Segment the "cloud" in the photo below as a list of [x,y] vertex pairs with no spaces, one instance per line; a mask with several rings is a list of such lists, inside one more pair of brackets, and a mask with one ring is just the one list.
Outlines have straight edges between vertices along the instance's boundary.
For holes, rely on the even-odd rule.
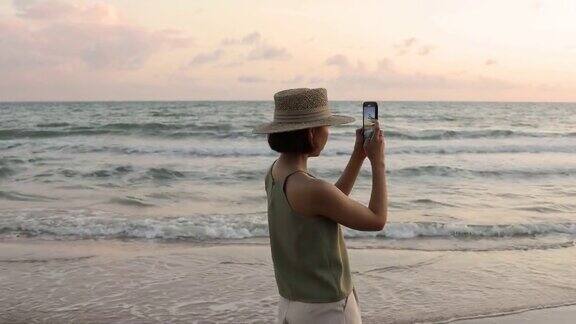
[[417,41],[417,39],[413,37],[405,39],[400,43],[394,45],[394,47],[397,51],[397,55],[403,55],[407,53],[410,49]]
[[256,47],[251,50],[247,55],[247,59],[252,61],[259,60],[283,60],[291,58],[291,56],[285,48],[278,47],[267,44],[263,44]]
[[349,59],[343,55],[336,55],[329,57],[326,61],[326,65],[333,66],[337,69],[337,76],[326,81],[330,87],[336,90],[342,95],[354,96],[360,93],[377,93],[381,95],[382,91],[394,90],[433,91],[431,90],[450,89],[456,90],[467,89],[504,89],[516,86],[501,80],[479,76],[475,78],[467,79],[457,79],[448,76],[442,75],[423,73],[406,73],[398,71],[394,66],[392,61],[386,58],[378,61],[375,68],[371,69],[366,68],[365,64],[359,60],[357,64],[351,64]]
[[119,21],[118,13],[115,7],[108,4],[97,2],[86,4],[81,4],[52,0],[37,1],[31,0],[14,0],[13,5],[17,16],[24,19],[31,19],[41,21],[48,21],[63,20],[81,22],[98,22],[102,23],[106,22],[113,23]]
[[488,66],[495,65],[497,64],[497,61],[493,59],[487,59],[484,64]]
[[414,37],[413,37],[402,40],[400,43],[398,43],[393,46],[396,50],[396,55],[401,56],[409,53],[414,50],[417,54],[421,56],[425,56],[431,53],[431,52],[435,47],[431,45],[418,45],[422,43],[420,40]]
[[222,40],[221,44],[225,46],[236,45],[252,45],[260,42],[261,40],[261,34],[258,32],[252,32],[239,39],[233,38],[226,38]]
[[402,44],[403,44],[404,47],[410,47],[416,43],[417,41],[417,39],[413,37],[411,38],[405,39]]
[[427,45],[422,47],[421,47],[418,52],[418,55],[422,56],[426,56],[426,55],[430,54],[430,53],[434,48],[433,46]]
[[[244,58],[249,61],[268,60],[283,60],[291,58],[291,56],[285,48],[272,45],[262,39],[262,35],[258,32],[255,31],[240,38],[226,38],[221,41],[221,46],[226,46],[239,45],[246,46],[250,49]],[[242,65],[241,61],[237,60],[226,65],[233,66]]]
[[141,67],[155,54],[164,50],[189,46],[192,42],[191,38],[177,30],[153,30],[122,20],[115,7],[104,3],[71,3],[54,0],[34,1],[17,0],[13,3],[17,16],[0,18],[0,66],[4,71],[16,69],[29,69],[41,67],[51,68],[60,67],[64,69],[77,69],[79,65],[93,69],[133,70]]
[[327,80],[325,78],[314,76],[313,76],[309,78],[309,83],[315,85],[319,84],[323,84],[326,83]]
[[228,68],[232,68],[242,66],[244,65],[244,63],[240,58],[239,60],[238,58],[234,60],[224,64],[220,65],[222,67]]
[[326,59],[325,64],[328,65],[333,65],[342,68],[348,67],[350,64],[346,56],[339,54],[337,54]]
[[189,65],[199,65],[217,61],[221,58],[224,53],[225,52],[221,49],[215,49],[215,50],[205,53],[201,53],[195,56],[192,60]]
[[281,82],[284,83],[291,83],[289,84],[296,83],[300,83],[304,81],[304,76],[302,75],[295,75],[295,76],[289,79],[282,80]]
[[256,76],[240,76],[239,78],[238,76],[238,81],[242,83],[259,83],[266,82],[267,80],[263,78]]

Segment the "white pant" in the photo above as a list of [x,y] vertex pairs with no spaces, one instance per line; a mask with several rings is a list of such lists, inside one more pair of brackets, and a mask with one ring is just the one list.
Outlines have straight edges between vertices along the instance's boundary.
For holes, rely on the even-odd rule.
[[296,301],[292,301],[280,296],[277,321],[278,324],[322,324],[326,323],[331,324],[361,324],[362,322],[355,288],[346,298],[339,301],[324,303],[307,303]]

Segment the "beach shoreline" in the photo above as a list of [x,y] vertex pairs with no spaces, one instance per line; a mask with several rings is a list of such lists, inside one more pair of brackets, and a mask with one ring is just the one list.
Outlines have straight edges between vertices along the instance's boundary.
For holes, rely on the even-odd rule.
[[[184,242],[164,242],[141,240],[124,241],[112,240],[45,240],[13,237],[0,240],[0,269],[4,279],[0,285],[0,322],[60,322],[79,321],[87,323],[158,323],[162,322],[235,323],[267,323],[274,322],[278,300],[269,248],[266,244],[196,244]],[[494,319],[483,314],[496,314],[504,301],[506,308],[500,313],[535,307],[534,303],[560,304],[575,294],[556,291],[545,300],[537,300],[538,290],[525,287],[530,282],[537,282],[545,278],[534,277],[533,268],[527,263],[528,272],[514,274],[510,267],[520,260],[507,260],[526,256],[527,251],[464,252],[460,251],[409,251],[384,249],[349,249],[354,284],[357,288],[364,323],[454,322],[463,323],[490,323]],[[534,311],[497,317],[518,324],[529,316],[570,316],[574,307]],[[552,259],[573,258],[576,254],[575,247],[555,250],[529,252],[535,257],[547,257]],[[509,286],[490,279],[511,273],[513,280]],[[481,271],[472,271],[474,262],[485,263]],[[576,278],[565,275],[564,285],[576,282]]]
[[574,323],[574,318],[576,318],[576,305],[572,304],[568,305],[553,306],[544,308],[521,310],[503,314],[494,314],[483,316],[478,316],[474,318],[452,320],[451,323],[472,324],[492,324],[496,323],[513,324],[547,323],[564,324]]

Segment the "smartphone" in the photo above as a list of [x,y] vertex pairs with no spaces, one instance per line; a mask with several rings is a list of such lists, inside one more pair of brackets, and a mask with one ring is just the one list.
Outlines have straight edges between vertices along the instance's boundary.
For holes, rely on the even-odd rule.
[[378,119],[378,106],[377,102],[363,102],[363,129],[364,139],[370,138],[374,131],[374,121]]

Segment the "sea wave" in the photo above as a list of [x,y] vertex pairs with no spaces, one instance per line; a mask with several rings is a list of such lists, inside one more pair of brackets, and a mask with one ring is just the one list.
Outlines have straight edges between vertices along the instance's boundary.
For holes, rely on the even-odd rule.
[[0,179],[9,177],[10,176],[16,173],[17,172],[13,169],[6,166],[1,166],[0,169]]
[[567,168],[535,169],[512,169],[490,170],[477,170],[439,165],[424,165],[422,166],[408,167],[395,170],[388,170],[393,176],[408,177],[431,176],[448,177],[463,177],[467,176],[480,177],[492,177],[497,178],[502,177],[527,178],[557,176],[572,176],[576,175],[576,169]]
[[[273,156],[278,154],[269,148],[265,142],[255,146],[254,143],[237,143],[233,146],[228,143],[215,143],[209,146],[209,142],[204,142],[194,147],[180,147],[176,145],[172,147],[153,147],[110,145],[78,144],[71,144],[67,143],[45,147],[45,151],[59,151],[69,153],[107,153],[125,155],[162,155],[190,157],[240,157]],[[576,153],[576,144],[551,144],[546,145],[526,144],[486,146],[480,145],[429,145],[423,146],[401,145],[387,145],[386,154],[391,155],[446,155],[469,154],[496,154],[519,153]],[[322,156],[336,156],[351,155],[351,143],[341,144],[336,142],[335,145],[322,150]]]
[[[0,140],[8,140],[24,138],[44,138],[74,136],[87,136],[110,135],[127,136],[131,135],[170,138],[176,139],[181,138],[216,138],[220,139],[233,138],[254,138],[262,135],[252,134],[252,124],[244,122],[240,124],[222,123],[173,123],[151,122],[111,123],[99,125],[75,125],[63,122],[38,123],[35,128],[17,128],[0,130]],[[393,139],[412,140],[478,139],[483,138],[492,139],[522,137],[549,138],[576,137],[576,132],[525,131],[506,129],[481,129],[471,130],[449,129],[422,129],[420,130],[384,130],[384,137]],[[343,128],[344,132],[337,130],[330,135],[334,138],[354,138],[355,134],[353,128],[358,128],[357,124],[352,127]]]
[[32,194],[28,194],[15,191],[7,190],[0,190],[0,200],[21,201],[39,202],[46,201],[54,200],[56,199],[51,197],[45,196]]
[[0,140],[9,140],[25,138],[49,138],[53,137],[74,136],[83,136],[98,135],[109,134],[110,132],[105,130],[91,129],[69,130],[62,131],[56,130],[38,130],[16,129],[6,129],[4,130],[0,130]]
[[237,127],[231,124],[208,124],[204,123],[198,124],[171,124],[155,122],[147,123],[112,123],[94,126],[73,125],[66,123],[51,123],[37,124],[36,128],[6,129],[0,130],[0,140],[10,140],[30,138],[40,139],[47,138],[77,136],[93,136],[104,135],[127,136],[141,136],[167,138],[177,139],[180,138],[216,138],[220,139],[231,138],[251,138],[258,135],[251,133],[251,128],[247,127]]
[[[265,212],[228,215],[196,215],[185,217],[159,218],[126,218],[115,214],[88,210],[20,210],[12,212],[4,211],[0,217],[0,234],[78,238],[110,238],[119,239],[123,238],[146,239],[181,239],[202,241],[211,240],[255,238],[269,236]],[[449,238],[493,238],[539,236],[565,234],[576,235],[576,223],[555,223],[549,222],[501,224],[480,224],[425,222],[389,222],[383,231],[363,232],[344,228],[344,235],[349,238],[410,239],[424,237]]]
[[70,124],[65,122],[54,122],[50,123],[42,123],[36,124],[36,127],[46,128],[57,127],[63,127],[70,126]]
[[149,178],[156,180],[167,180],[186,177],[185,176],[185,174],[179,171],[170,169],[168,168],[149,168],[145,173],[144,177]]
[[576,145],[556,145],[552,144],[546,145],[539,145],[530,144],[526,145],[507,145],[485,146],[480,145],[476,146],[460,145],[447,146],[441,145],[419,146],[399,146],[388,148],[387,153],[399,155],[400,154],[404,154],[408,155],[413,154],[423,155],[432,154],[445,155],[468,154],[496,154],[519,153],[531,153],[535,154],[542,153],[576,153]]
[[[569,177],[576,176],[576,168],[536,168],[532,169],[528,168],[520,169],[496,169],[492,170],[488,169],[472,169],[442,165],[420,165],[401,168],[387,168],[386,173],[393,177],[405,178],[428,177],[453,178],[492,178],[496,179],[500,178],[505,179],[509,178],[518,179],[528,179],[554,177]],[[330,178],[334,178],[342,175],[342,170],[337,168],[324,168],[322,169],[310,168],[310,172],[321,177]],[[360,177],[371,177],[371,172],[367,169],[361,169],[359,173]],[[263,174],[260,170],[254,173],[254,179],[262,178]],[[246,180],[246,171],[243,171],[243,175]]]
[[391,138],[397,138],[413,140],[431,140],[467,138],[473,139],[476,138],[498,138],[521,137],[576,137],[576,132],[531,132],[503,129],[470,130],[429,129],[411,132],[401,131],[387,131],[384,135]]
[[[39,173],[29,175],[30,179],[46,179],[50,177],[71,178],[98,181],[106,181],[115,180],[124,182],[137,183],[152,181],[157,182],[185,180],[198,180],[207,181],[211,183],[262,180],[267,172],[267,168],[250,168],[238,169],[214,166],[215,169],[204,169],[204,170],[167,167],[140,168],[136,165],[123,164],[106,168],[99,166],[87,171],[68,168],[59,168],[43,170]],[[389,176],[402,179],[428,177],[453,178],[467,178],[474,179],[479,178],[528,180],[537,178],[576,177],[576,168],[529,168],[507,169],[473,169],[442,165],[418,165],[401,168],[389,168],[385,171]],[[324,168],[310,168],[309,172],[320,178],[330,179],[339,177],[343,173],[340,168],[328,167]],[[8,167],[0,167],[0,179],[12,176],[16,171]],[[367,169],[360,169],[359,178],[371,178],[371,172]],[[415,201],[420,204],[426,201]]]

